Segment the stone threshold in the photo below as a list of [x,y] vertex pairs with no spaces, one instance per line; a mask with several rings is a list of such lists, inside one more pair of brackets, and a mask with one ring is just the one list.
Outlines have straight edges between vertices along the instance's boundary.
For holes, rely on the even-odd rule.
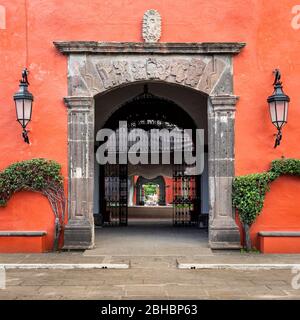
[[0,269],[6,269],[4,270],[15,269],[35,269],[33,270],[40,269],[64,270],[85,269],[127,269],[129,268],[129,264],[123,263],[124,264],[112,263],[93,263],[95,264],[87,263],[55,263],[51,264],[43,263],[7,263],[5,264],[0,264]]

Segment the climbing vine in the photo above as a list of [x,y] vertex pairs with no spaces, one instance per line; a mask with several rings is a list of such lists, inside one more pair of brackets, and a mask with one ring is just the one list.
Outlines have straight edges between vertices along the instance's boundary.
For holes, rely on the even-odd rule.
[[272,161],[270,168],[267,172],[252,174],[236,177],[233,182],[233,205],[238,211],[239,216],[244,228],[246,239],[246,246],[249,251],[251,249],[250,232],[250,228],[263,208],[266,193],[270,188],[270,183],[282,175],[287,175],[300,176],[300,160],[296,159],[287,159],[283,158]]
[[11,165],[1,172],[0,173],[0,206],[4,207],[15,192],[24,190],[38,192],[46,196],[49,201],[55,216],[55,235],[54,248],[58,250],[58,243],[60,234],[64,225],[65,203],[65,196],[63,184],[63,178],[61,174],[61,166],[54,161],[40,158],[38,159],[34,159],[18,162]]

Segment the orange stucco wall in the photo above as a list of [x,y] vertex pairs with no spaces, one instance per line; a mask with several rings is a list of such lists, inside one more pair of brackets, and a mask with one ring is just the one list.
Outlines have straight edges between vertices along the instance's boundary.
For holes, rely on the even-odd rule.
[[24,192],[20,192],[13,196],[5,208],[0,208],[0,231],[46,231],[47,235],[44,240],[43,246],[41,246],[41,238],[24,238],[18,237],[0,238],[0,252],[33,252],[50,251],[53,249],[54,219],[54,215],[46,198],[38,193]]
[[[300,206],[300,178],[292,177],[281,177],[271,184],[270,192],[266,195],[264,208],[252,227],[252,239],[257,248],[259,248],[259,240],[256,235],[260,231],[300,231],[300,214],[299,210]],[[298,239],[292,238],[288,240],[293,247],[293,242]],[[275,238],[268,240],[272,242],[280,241]],[[300,247],[298,247],[298,252],[300,252]]]
[[168,177],[164,177],[166,188],[166,204],[169,204],[173,202],[173,179]]
[[[299,41],[300,31],[292,28],[291,24],[293,17],[292,8],[300,2],[296,0],[283,0],[275,2],[268,0],[230,0],[226,1],[214,0],[138,0],[134,1],[126,0],[76,0],[33,0],[27,1],[28,9],[28,67],[30,71],[30,89],[35,98],[32,122],[29,127],[31,143],[29,146],[22,142],[20,126],[16,121],[12,97],[17,89],[21,70],[25,64],[25,0],[0,0],[0,5],[4,6],[6,13],[5,29],[0,29],[0,138],[0,170],[15,161],[37,157],[43,157],[55,160],[62,164],[64,177],[67,173],[67,116],[62,97],[67,95],[67,58],[57,52],[52,43],[56,40],[141,41],[141,19],[145,9],[154,8],[160,11],[163,23],[161,42],[170,42],[242,41],[247,43],[246,48],[234,60],[234,91],[241,98],[237,105],[236,122],[236,175],[266,170],[271,160],[282,156],[300,158],[300,149],[298,145],[300,134],[300,109],[298,105],[300,101],[299,82],[300,78]],[[267,198],[265,208],[252,230],[254,236],[259,229],[299,229],[300,221],[299,201],[300,182],[290,178],[281,178],[272,185],[272,189]],[[46,199],[41,196],[19,193],[6,208],[0,209],[0,221],[1,229],[13,228],[18,222],[18,228],[29,228],[26,218],[29,214],[39,228],[49,228],[49,242],[52,236],[49,224],[50,207]],[[273,150],[274,128],[270,122],[266,101],[267,96],[272,92],[272,70],[278,66],[282,72],[285,91],[291,98],[288,126],[284,128],[282,146]]]

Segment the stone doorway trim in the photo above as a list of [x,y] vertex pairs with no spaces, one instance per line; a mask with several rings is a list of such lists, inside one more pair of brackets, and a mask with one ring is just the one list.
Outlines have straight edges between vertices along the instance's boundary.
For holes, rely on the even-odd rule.
[[53,43],[61,53],[68,55],[68,95],[64,100],[68,108],[68,148],[69,168],[68,215],[69,219],[65,229],[64,249],[85,249],[94,247],[93,203],[94,153],[94,97],[115,88],[137,82],[151,82],[155,81],[184,86],[195,90],[207,96],[208,103],[209,201],[210,205],[209,220],[209,244],[212,249],[232,249],[240,247],[240,234],[234,218],[234,213],[231,202],[232,190],[232,180],[234,176],[234,126],[235,110],[238,97],[233,94],[233,55],[238,54],[245,44],[236,42],[230,43],[139,43],[75,41],[61,41]]

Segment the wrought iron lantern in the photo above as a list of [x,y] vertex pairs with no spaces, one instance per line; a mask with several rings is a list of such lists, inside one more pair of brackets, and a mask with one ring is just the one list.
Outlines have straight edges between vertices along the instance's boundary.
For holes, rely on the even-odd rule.
[[14,96],[17,120],[21,125],[23,130],[22,135],[24,142],[29,143],[28,131],[26,128],[31,119],[32,114],[32,110],[33,96],[28,90],[28,84],[29,86],[28,77],[28,70],[25,68],[22,73],[22,78],[19,85],[19,90]]
[[275,68],[274,72],[275,78],[273,85],[274,87],[274,91],[272,95],[268,97],[267,101],[269,105],[271,120],[274,125],[278,131],[276,137],[274,148],[280,145],[282,138],[282,127],[287,123],[288,109],[290,98],[283,91],[281,79],[281,74],[279,70]]

